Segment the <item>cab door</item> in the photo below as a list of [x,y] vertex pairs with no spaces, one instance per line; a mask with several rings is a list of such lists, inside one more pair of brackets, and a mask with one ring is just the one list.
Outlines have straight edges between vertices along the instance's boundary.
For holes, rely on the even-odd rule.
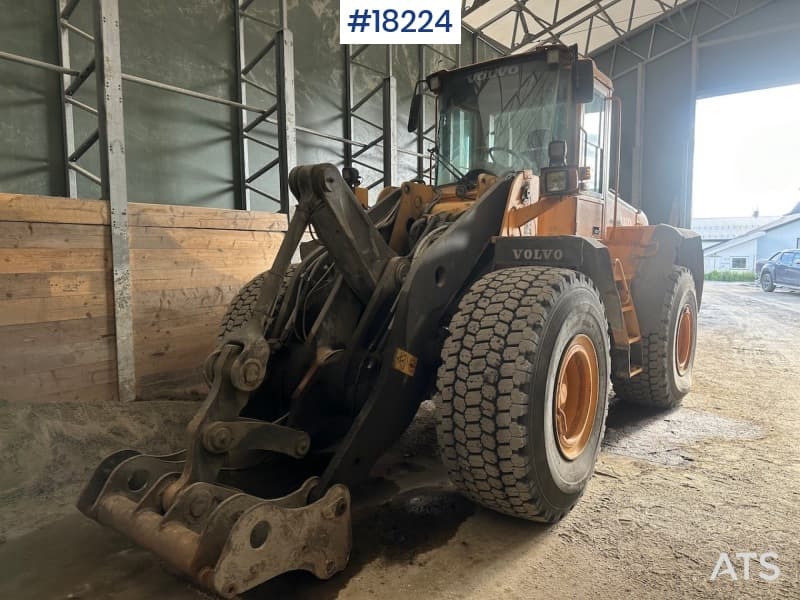
[[610,103],[611,91],[606,87],[596,80],[593,102],[582,105],[580,118],[578,164],[582,167],[588,167],[590,171],[588,178],[581,181],[581,193],[603,199],[608,193],[608,183],[609,163],[607,159],[608,148],[610,144]]
[[576,202],[576,234],[588,237],[602,238],[605,232],[605,225],[608,218],[608,176],[609,172],[608,149],[610,145],[610,103],[611,90],[596,79],[593,101],[581,106],[579,132],[578,165],[583,168],[588,168],[586,176],[580,183],[580,189]]

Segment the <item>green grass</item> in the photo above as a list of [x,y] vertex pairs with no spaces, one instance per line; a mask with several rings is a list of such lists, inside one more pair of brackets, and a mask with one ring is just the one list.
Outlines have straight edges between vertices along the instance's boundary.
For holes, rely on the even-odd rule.
[[734,282],[753,282],[756,278],[755,273],[748,271],[713,271],[705,274],[705,280],[711,281]]

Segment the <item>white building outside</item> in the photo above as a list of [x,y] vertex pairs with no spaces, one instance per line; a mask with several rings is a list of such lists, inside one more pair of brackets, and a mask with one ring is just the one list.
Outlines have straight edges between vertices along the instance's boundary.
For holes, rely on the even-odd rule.
[[754,272],[757,261],[767,259],[777,252],[787,249],[800,248],[800,212],[781,217],[737,237],[721,242],[710,244],[704,243],[704,265],[706,274],[712,271],[727,271]]

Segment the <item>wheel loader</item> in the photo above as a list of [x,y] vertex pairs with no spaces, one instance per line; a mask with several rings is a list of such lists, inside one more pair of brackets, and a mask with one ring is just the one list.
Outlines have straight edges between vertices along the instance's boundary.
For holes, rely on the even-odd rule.
[[346,567],[351,547],[351,488],[369,476],[371,467],[408,427],[423,399],[436,404],[438,446],[452,485],[478,504],[511,516],[548,523],[559,521],[576,504],[593,472],[603,436],[611,385],[621,401],[663,408],[677,406],[691,386],[703,268],[700,237],[669,225],[649,225],[645,214],[620,199],[611,182],[614,103],[611,82],[573,47],[547,45],[526,53],[432,74],[416,87],[408,129],[416,130],[422,93],[436,95],[438,120],[434,181],[417,180],[383,190],[372,207],[364,207],[356,173],[325,164],[296,167],[289,176],[297,207],[272,266],[245,286],[228,307],[216,347],[203,366],[209,393],[188,426],[186,450],[169,456],[149,456],[125,449],[104,459],[86,486],[77,505],[83,513],[129,537],[202,586],[228,599],[289,570],[306,570],[325,580]]

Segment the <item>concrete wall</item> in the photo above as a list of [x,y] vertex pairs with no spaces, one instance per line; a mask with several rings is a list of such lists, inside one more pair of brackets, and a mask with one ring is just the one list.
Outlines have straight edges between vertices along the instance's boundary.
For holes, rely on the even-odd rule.
[[[238,152],[234,137],[237,110],[128,82],[124,83],[129,201],[135,202],[188,204],[212,207],[232,207],[240,185],[237,174]],[[123,71],[224,98],[235,97],[235,44],[232,0],[120,0]],[[59,75],[0,60],[0,192],[66,195],[59,93]],[[343,135],[344,87],[343,52],[338,40],[338,2],[290,2],[289,25],[294,35],[297,124],[338,136]],[[54,0],[0,0],[0,49],[53,63],[58,62]],[[398,83],[398,130],[401,148],[416,151],[415,136],[406,132],[405,122],[413,86],[418,77],[417,47],[395,46],[394,72]],[[343,161],[343,144],[298,132],[298,163]],[[244,34],[252,57],[272,35],[269,27],[250,21]],[[93,56],[90,42],[71,35],[73,67],[82,68]],[[372,88],[381,78],[362,68],[354,72],[356,98]],[[274,62],[270,54],[252,73],[253,79],[274,88]],[[81,1],[71,21],[85,30],[92,31],[91,1]],[[276,1],[260,0],[249,11],[273,22],[278,21]],[[75,110],[79,142],[95,129],[94,118]],[[250,168],[255,171],[275,156],[251,143]],[[416,157],[400,154],[400,178],[407,179],[416,175]],[[384,47],[375,46],[359,59],[368,64],[383,67]],[[353,138],[366,143],[380,135],[380,131],[358,123]],[[430,72],[454,63],[428,51],[424,70]],[[381,103],[379,94],[362,109],[365,117],[380,122]],[[98,197],[99,187],[79,177],[79,196],[87,198]],[[272,102],[268,96],[251,88],[247,103],[268,107]],[[95,106],[93,77],[77,95],[78,99]],[[99,172],[96,147],[80,161],[89,171]],[[276,195],[276,173],[258,180],[258,186]],[[253,194],[253,209],[277,210],[277,204]],[[365,162],[381,167],[381,151],[377,148],[365,154]],[[478,43],[478,59],[489,58],[496,54],[483,42]],[[442,46],[437,49],[454,59],[459,49],[455,46]],[[473,61],[469,37],[462,50],[464,61]],[[258,135],[272,141],[269,125]],[[381,176],[363,169],[368,182]]]
[[[797,51],[797,37],[800,32],[800,3],[795,0],[749,1],[725,0],[701,0],[689,4],[658,22],[664,25],[647,26],[594,55],[598,66],[614,78],[616,94],[623,102],[621,181],[620,187],[623,197],[642,207],[653,222],[667,222],[688,226],[691,212],[692,159],[694,131],[694,107],[696,98],[800,82],[800,55]],[[693,45],[696,53],[696,76],[693,67]],[[725,14],[739,16],[730,22]]]

